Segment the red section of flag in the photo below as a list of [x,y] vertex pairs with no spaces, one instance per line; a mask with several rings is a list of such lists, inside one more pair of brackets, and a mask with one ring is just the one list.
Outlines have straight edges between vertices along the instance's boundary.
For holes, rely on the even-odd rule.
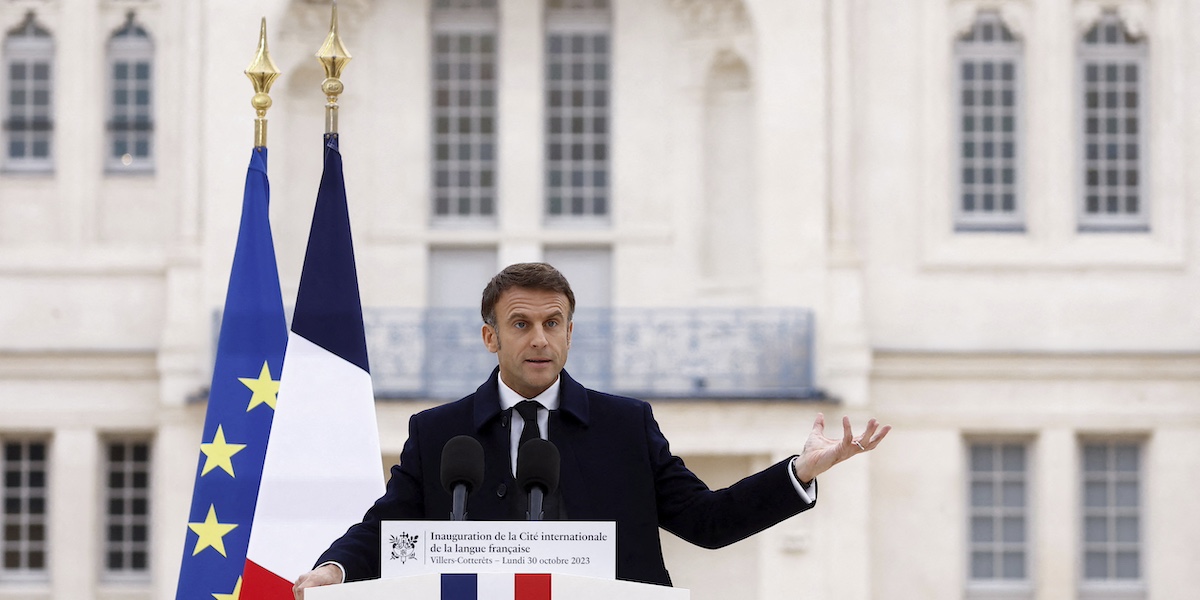
[[252,561],[246,560],[240,597],[247,600],[294,600],[292,583],[265,569]]
[[551,574],[516,574],[514,582],[514,600],[551,600]]

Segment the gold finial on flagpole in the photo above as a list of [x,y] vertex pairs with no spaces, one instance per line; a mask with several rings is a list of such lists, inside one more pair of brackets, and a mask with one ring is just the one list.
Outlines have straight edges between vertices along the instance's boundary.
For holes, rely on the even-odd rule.
[[252,82],[255,92],[251,102],[256,111],[254,142],[255,147],[267,147],[267,124],[266,113],[272,104],[269,92],[272,85],[281,73],[270,57],[267,44],[265,16],[261,22],[260,37],[255,58],[247,68],[245,73]]
[[324,67],[326,78],[322,83],[322,90],[326,95],[327,101],[325,106],[326,124],[326,134],[337,134],[338,118],[338,96],[345,90],[340,78],[343,68],[353,58],[343,44],[338,32],[338,25],[337,4],[335,0],[332,6],[332,13],[330,29],[329,33],[316,56]]

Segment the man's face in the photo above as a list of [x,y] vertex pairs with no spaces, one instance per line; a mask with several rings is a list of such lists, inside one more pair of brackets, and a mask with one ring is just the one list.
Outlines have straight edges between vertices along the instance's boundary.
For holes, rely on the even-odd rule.
[[505,384],[526,398],[532,398],[546,390],[557,378],[567,359],[572,327],[569,317],[569,302],[564,294],[549,291],[523,288],[511,288],[500,294],[495,307],[496,326],[484,325],[482,329],[483,340],[489,351],[497,354],[501,376]]

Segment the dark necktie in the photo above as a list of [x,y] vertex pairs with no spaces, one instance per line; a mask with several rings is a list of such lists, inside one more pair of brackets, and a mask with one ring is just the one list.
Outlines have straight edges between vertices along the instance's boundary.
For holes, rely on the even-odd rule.
[[[524,426],[518,444],[518,448],[530,440],[541,437],[540,430],[537,419],[538,410],[544,407],[538,402],[530,400],[524,400],[515,405],[514,409],[523,418]],[[566,510],[562,507],[561,496],[561,490],[557,490],[544,498],[543,510],[545,520],[557,520],[566,518]]]
[[515,405],[515,409],[520,415],[524,421],[524,426],[518,444],[518,449],[525,444],[529,440],[541,437],[537,419],[537,410],[541,408],[541,404],[535,401],[529,400],[524,400]]

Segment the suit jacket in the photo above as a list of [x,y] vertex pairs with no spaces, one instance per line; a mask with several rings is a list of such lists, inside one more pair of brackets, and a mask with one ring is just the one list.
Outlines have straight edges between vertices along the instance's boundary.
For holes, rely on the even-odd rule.
[[[712,491],[671,452],[647,402],[586,389],[562,371],[559,409],[549,414],[548,436],[561,454],[560,499],[564,512],[573,520],[616,521],[617,577],[626,580],[671,585],[663,560],[658,528],[662,528],[701,547],[716,548],[737,542],[815,505],[803,503],[788,474],[789,458],[722,490]],[[484,484],[468,498],[466,508],[469,520],[523,520],[527,505],[511,474],[509,419],[500,408],[497,369],[476,392],[462,399],[418,413],[409,421],[409,436],[383,496],[368,510],[362,522],[353,526],[322,555],[316,564],[334,560],[344,567],[347,582],[380,577],[380,520],[449,519],[452,498],[439,483],[442,446],[455,435],[470,434],[483,445],[485,458]]]

